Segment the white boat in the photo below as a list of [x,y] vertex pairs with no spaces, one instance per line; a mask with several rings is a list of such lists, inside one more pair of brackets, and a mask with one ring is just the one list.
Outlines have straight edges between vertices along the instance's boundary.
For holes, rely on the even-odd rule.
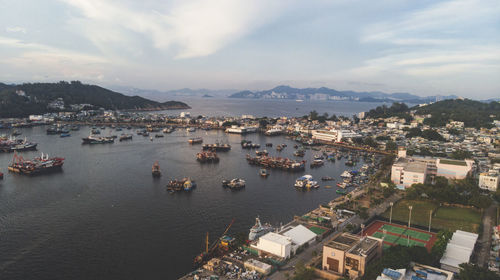
[[189,127],[185,130],[187,130],[187,132],[195,132],[196,130],[196,128],[194,127]]
[[351,178],[352,176],[352,174],[348,171],[347,170],[343,172],[340,176],[344,178]]
[[273,231],[274,229],[270,224],[266,224],[262,225],[259,218],[257,216],[255,225],[250,229],[250,232],[248,238],[251,241],[255,240],[269,232]]
[[313,179],[312,175],[303,175],[303,176],[298,178],[295,183],[294,186],[298,188],[302,188],[306,187],[306,185],[312,181],[313,181]]
[[284,131],[280,128],[272,128],[268,130],[265,133],[265,135],[269,136],[278,135],[282,133]]

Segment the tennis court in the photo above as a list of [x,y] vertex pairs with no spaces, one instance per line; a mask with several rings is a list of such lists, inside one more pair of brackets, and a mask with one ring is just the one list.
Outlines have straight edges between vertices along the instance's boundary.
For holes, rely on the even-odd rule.
[[365,228],[363,235],[368,235],[372,236],[376,238],[384,239],[384,248],[387,248],[389,246],[399,245],[406,246],[419,246],[427,248],[430,251],[435,242],[437,237],[435,233],[429,232],[415,228],[409,228],[403,225],[396,224],[392,224],[387,222],[377,220],[373,222]]

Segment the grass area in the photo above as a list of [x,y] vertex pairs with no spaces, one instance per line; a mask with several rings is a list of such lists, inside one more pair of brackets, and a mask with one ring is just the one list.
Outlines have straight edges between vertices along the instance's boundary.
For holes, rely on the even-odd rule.
[[319,235],[321,235],[327,230],[325,229],[313,226],[308,229],[310,230],[316,234]]
[[456,229],[477,233],[481,222],[482,213],[478,211],[473,209],[466,208],[448,207],[440,207],[435,214],[432,221],[432,225],[436,227],[443,228],[447,228],[453,231],[458,230]]
[[[393,221],[398,221],[406,223],[408,222],[409,214],[409,205],[413,206],[412,211],[412,215],[411,224],[416,225],[424,226],[428,226],[429,220],[429,216],[430,210],[436,211],[438,205],[432,201],[414,200],[401,200],[393,206],[393,210],[392,217]],[[389,219],[390,213],[390,207],[382,216]]]
[[[435,202],[424,200],[407,200],[403,199],[394,205],[392,217],[393,221],[397,221],[407,223],[408,221],[409,211],[408,206],[413,205],[411,224],[427,227],[429,223],[429,214],[431,209],[433,212],[432,223],[432,227],[436,229],[447,229],[453,232],[458,229],[471,232],[477,233],[481,222],[481,212],[474,209],[443,206],[439,207]],[[389,219],[390,213],[390,207],[382,216]],[[426,240],[421,238],[414,236],[419,239]]]

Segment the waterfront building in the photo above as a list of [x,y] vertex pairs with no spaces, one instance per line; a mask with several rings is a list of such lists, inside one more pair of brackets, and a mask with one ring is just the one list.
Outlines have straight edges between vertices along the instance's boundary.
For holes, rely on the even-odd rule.
[[322,276],[327,276],[327,279],[336,279],[340,276],[347,276],[351,278],[356,278],[364,275],[367,265],[372,261],[382,256],[382,239],[375,238],[370,236],[361,237],[361,236],[348,233],[340,233],[335,236],[323,246],[322,267]]
[[479,186],[480,188],[494,192],[497,190],[500,179],[500,175],[498,172],[494,171],[489,171],[491,172],[485,172],[480,174],[479,179]]
[[270,232],[262,236],[258,239],[257,244],[253,244],[250,246],[258,251],[260,256],[270,254],[281,258],[286,259],[290,258],[292,251],[292,241],[290,237],[284,236],[274,232]]

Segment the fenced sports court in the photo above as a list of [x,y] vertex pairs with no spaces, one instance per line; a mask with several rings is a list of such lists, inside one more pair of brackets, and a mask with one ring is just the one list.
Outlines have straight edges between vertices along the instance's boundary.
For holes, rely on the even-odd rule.
[[363,235],[367,235],[379,238],[384,239],[384,248],[397,245],[408,246],[419,246],[427,248],[430,251],[437,238],[435,233],[415,228],[409,228],[405,226],[397,224],[392,224],[387,222],[376,220],[366,227],[363,232]]

